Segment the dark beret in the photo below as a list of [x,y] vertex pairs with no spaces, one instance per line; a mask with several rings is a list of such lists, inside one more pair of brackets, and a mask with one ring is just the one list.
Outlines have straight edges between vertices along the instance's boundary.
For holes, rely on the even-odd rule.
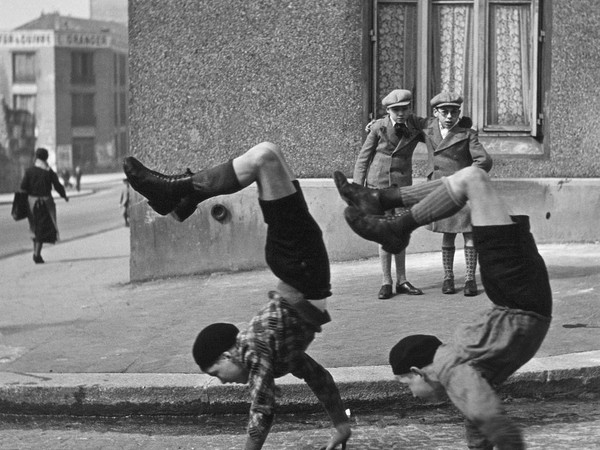
[[238,328],[234,325],[229,323],[214,323],[203,329],[198,335],[193,347],[193,356],[195,361],[203,372],[215,363],[222,353],[233,347],[236,342],[237,336],[239,332]]
[[409,373],[411,367],[422,368],[432,363],[437,349],[442,343],[437,337],[430,335],[411,335],[400,340],[391,350],[389,356],[389,362],[395,375],[399,375]]

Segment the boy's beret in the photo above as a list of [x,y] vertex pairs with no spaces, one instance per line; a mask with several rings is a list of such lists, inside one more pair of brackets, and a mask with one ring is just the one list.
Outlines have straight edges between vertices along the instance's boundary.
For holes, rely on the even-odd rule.
[[195,361],[203,372],[215,363],[222,353],[233,347],[236,342],[237,336],[239,332],[238,328],[234,325],[229,323],[213,323],[202,330],[197,337],[193,347],[193,356]]
[[442,343],[437,337],[430,335],[411,335],[400,340],[391,350],[389,356],[389,362],[395,375],[400,375],[409,373],[411,367],[422,368],[432,363],[437,349]]

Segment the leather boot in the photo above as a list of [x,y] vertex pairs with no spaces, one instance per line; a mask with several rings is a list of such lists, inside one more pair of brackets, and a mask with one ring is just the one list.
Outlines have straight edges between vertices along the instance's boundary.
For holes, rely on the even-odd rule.
[[227,162],[208,169],[203,170],[193,175],[192,179],[194,188],[194,192],[182,198],[171,212],[171,216],[180,222],[184,221],[194,213],[198,204],[205,200],[218,195],[231,194],[241,190],[241,186],[234,171],[232,159]]
[[194,189],[192,179],[189,173],[177,175],[166,175],[149,169],[136,159],[132,157],[128,157],[124,159],[123,168],[127,178],[132,188],[139,193],[148,199],[148,203],[158,214],[165,215],[171,212],[176,206],[182,198],[189,194],[193,193]]
[[356,208],[350,206],[345,209],[345,217],[346,221],[353,231],[365,239],[377,242],[382,245],[383,249],[388,252],[394,254],[399,253],[407,247],[409,243],[411,232],[415,230],[419,226],[414,219],[410,210],[405,210],[401,214],[391,215],[368,215],[363,213]]
[[341,197],[348,205],[356,208],[361,212],[365,214],[378,215],[383,215],[385,210],[382,207],[379,201],[379,190],[367,188],[354,183],[349,183],[344,174],[336,170],[333,175],[336,186]]

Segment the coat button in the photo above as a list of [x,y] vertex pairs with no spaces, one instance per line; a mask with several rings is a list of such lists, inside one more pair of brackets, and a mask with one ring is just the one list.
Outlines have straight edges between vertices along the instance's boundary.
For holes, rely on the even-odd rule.
[[439,170],[440,169],[439,166],[435,165],[437,166],[434,166],[434,170]]

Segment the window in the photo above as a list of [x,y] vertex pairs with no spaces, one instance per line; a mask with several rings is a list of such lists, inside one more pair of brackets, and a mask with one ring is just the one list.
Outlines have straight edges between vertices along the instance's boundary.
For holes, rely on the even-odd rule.
[[119,109],[120,125],[124,126],[127,125],[127,93],[122,91],[119,95]]
[[127,132],[125,131],[114,134],[116,153],[118,158],[121,159],[128,155],[128,145]]
[[463,114],[473,118],[474,128],[490,136],[539,136],[540,99],[538,80],[539,47],[543,42],[543,32],[540,25],[540,0],[375,0],[373,14],[373,73],[372,112],[382,115],[380,100],[393,89],[404,88],[413,91],[415,111],[422,116],[430,115],[429,99],[441,91],[450,90],[458,93],[464,97]]
[[116,128],[119,124],[119,106],[118,102],[119,94],[115,92],[113,96],[113,104],[114,124]]
[[94,84],[95,80],[94,71],[93,52],[71,52],[71,84]]
[[127,126],[127,92],[115,92],[114,95],[114,125],[118,127],[119,126]]
[[96,166],[95,143],[94,138],[73,138],[72,142],[73,167],[80,166],[82,172],[87,173],[93,172]]
[[32,83],[36,81],[35,71],[36,62],[35,53],[31,52],[20,52],[16,53],[13,53],[13,83]]
[[126,86],[127,74],[127,60],[126,55],[120,53],[119,58],[119,80],[120,86]]
[[94,94],[72,94],[72,126],[91,126],[95,125],[94,102]]
[[118,56],[115,52],[115,54],[113,54],[113,82],[114,86],[117,86],[118,84]]
[[35,112],[35,107],[36,95],[13,95],[13,109],[26,111],[33,115]]
[[114,70],[114,86],[126,86],[127,74],[127,59],[125,54],[115,53],[113,58]]

